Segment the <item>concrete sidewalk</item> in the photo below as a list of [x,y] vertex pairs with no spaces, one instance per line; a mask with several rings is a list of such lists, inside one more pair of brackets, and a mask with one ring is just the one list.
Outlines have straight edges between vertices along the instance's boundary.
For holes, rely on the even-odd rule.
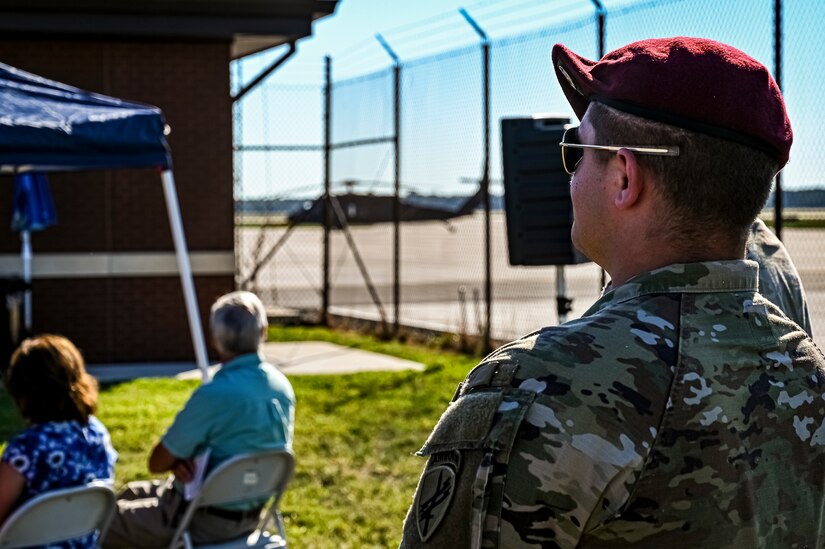
[[[263,347],[264,354],[269,361],[287,375],[314,375],[345,374],[370,371],[424,370],[423,364],[377,353],[345,347],[325,342],[306,341],[302,342],[265,343]],[[179,379],[200,378],[200,373],[194,363],[176,363],[112,364],[87,365],[87,371],[102,382],[112,382],[132,380],[138,378],[175,377]],[[210,366],[210,371],[213,375],[219,366]]]

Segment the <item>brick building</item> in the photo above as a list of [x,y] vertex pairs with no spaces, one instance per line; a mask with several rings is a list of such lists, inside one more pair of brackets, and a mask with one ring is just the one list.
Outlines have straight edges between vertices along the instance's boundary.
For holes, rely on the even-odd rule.
[[[229,66],[231,60],[310,35],[312,20],[334,12],[336,0],[151,0],[127,5],[99,0],[23,0],[3,2],[0,12],[0,61],[18,68],[91,91],[161,107],[172,132],[168,138],[201,315],[206,327],[208,308],[216,296],[234,289],[232,125]],[[59,220],[58,226],[33,234],[33,331],[65,334],[81,348],[89,362],[176,361],[194,358],[162,189],[157,173],[149,169],[52,174],[50,180]],[[8,228],[0,231],[0,277],[21,273],[20,239]],[[11,220],[12,178],[2,177],[6,190],[0,193],[0,220]]]

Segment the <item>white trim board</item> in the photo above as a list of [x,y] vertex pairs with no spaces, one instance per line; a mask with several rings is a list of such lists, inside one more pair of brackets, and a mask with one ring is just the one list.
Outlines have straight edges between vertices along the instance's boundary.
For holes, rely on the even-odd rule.
[[[66,253],[52,254],[35,252],[33,256],[32,273],[34,279],[57,278],[137,277],[150,276],[177,276],[179,272],[174,251],[167,252]],[[198,275],[233,275],[235,271],[234,262],[234,251],[201,251],[189,253],[193,274]],[[22,265],[20,256],[13,254],[0,254],[0,275],[22,275]]]

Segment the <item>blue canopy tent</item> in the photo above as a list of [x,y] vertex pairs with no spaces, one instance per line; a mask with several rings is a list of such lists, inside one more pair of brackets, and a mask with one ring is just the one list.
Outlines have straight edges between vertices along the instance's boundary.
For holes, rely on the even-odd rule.
[[204,380],[208,380],[207,356],[174,180],[170,152],[165,136],[167,128],[162,113],[158,108],[92,93],[28,73],[0,63],[0,173],[17,174],[28,172],[76,171],[97,169],[156,168],[160,174],[173,238],[196,360]]

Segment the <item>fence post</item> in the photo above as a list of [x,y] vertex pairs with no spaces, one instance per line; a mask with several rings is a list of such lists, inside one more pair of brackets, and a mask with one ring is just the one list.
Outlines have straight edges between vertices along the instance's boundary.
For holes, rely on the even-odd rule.
[[[602,0],[591,0],[596,9],[597,29],[597,49],[598,59],[601,59],[605,55],[605,50],[606,17],[607,13],[601,1]],[[600,279],[599,292],[602,292],[606,285],[606,274],[604,268],[599,267]]]
[[596,9],[597,25],[597,36],[598,58],[601,59],[605,53],[606,18],[607,12],[601,0],[591,0]]
[[491,207],[489,191],[490,151],[490,130],[491,126],[490,111],[490,46],[488,36],[478,24],[462,7],[459,11],[480,37],[482,42],[483,66],[483,99],[484,121],[484,150],[483,171],[481,183],[482,198],[485,214],[484,247],[484,281],[485,315],[484,332],[482,336],[482,343],[484,355],[491,351],[491,311],[492,307],[491,236]]
[[400,64],[396,62],[394,69],[394,135],[395,171],[394,176],[395,196],[393,212],[394,222],[394,309],[393,334],[398,335],[400,321],[400,185],[400,120],[401,72]]
[[331,183],[331,104],[332,89],[331,68],[331,57],[326,55],[325,60],[324,119],[324,193],[322,201],[323,237],[323,268],[321,321],[322,325],[329,325],[330,285],[330,253],[331,207],[330,203]]
[[491,238],[491,205],[489,192],[490,170],[490,130],[491,126],[490,109],[490,45],[485,35],[482,46],[483,50],[484,82],[484,169],[482,179],[482,195],[485,212],[485,303],[486,307],[485,320],[485,329],[483,343],[485,354],[491,352],[491,313],[492,303]]
[[[779,88],[782,89],[782,43],[783,27],[782,14],[783,4],[782,0],[774,0],[774,77]],[[777,237],[781,240],[782,236],[783,222],[782,172],[780,171],[776,176],[776,181],[774,195],[774,227]]]
[[[241,235],[241,227],[238,222],[239,205],[243,197],[243,167],[244,153],[238,150],[243,144],[243,106],[233,104],[232,110],[233,114],[233,144],[236,148],[233,153],[233,217],[234,239],[235,257],[234,261],[235,267],[235,290],[243,289],[240,283],[242,279],[241,268],[241,259],[243,239]],[[235,63],[236,69],[236,80],[240,86],[243,81],[243,63],[239,61]]]
[[393,68],[394,84],[394,124],[393,141],[395,161],[394,176],[393,225],[394,229],[393,242],[393,295],[394,317],[392,331],[393,335],[398,335],[400,324],[400,102],[401,68],[399,58],[380,33],[376,38],[392,59],[394,64]]

